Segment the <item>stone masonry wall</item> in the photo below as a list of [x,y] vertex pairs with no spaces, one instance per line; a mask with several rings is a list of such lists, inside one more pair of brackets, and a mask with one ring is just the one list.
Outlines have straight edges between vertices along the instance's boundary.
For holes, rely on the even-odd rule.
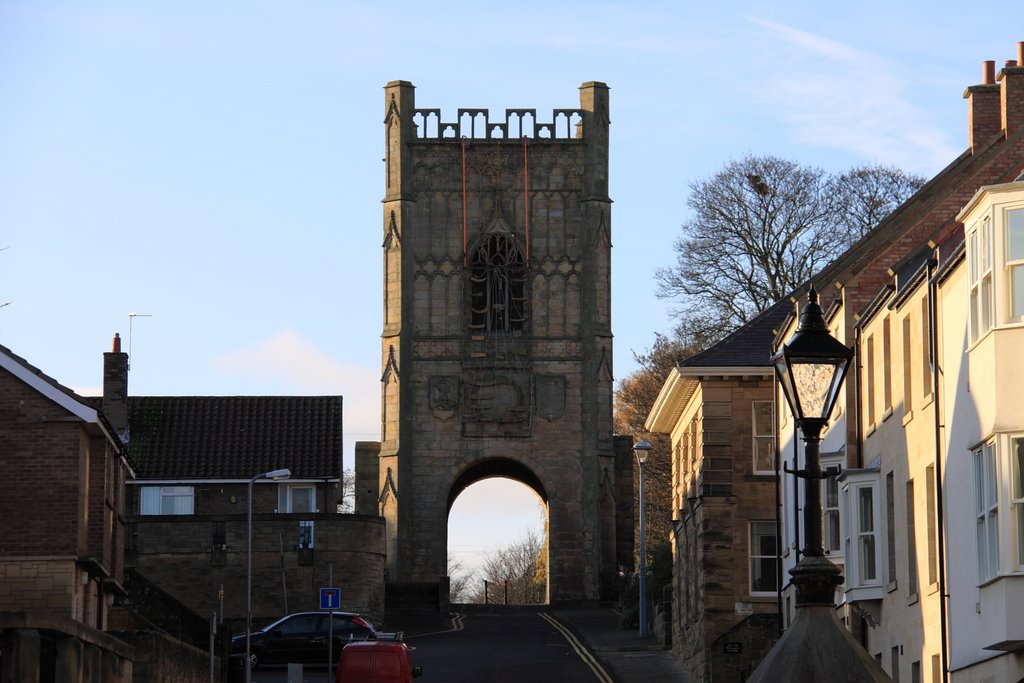
[[[365,613],[372,622],[381,622],[384,610],[384,523],[381,518],[361,515],[318,514],[253,514],[252,602],[254,623],[269,621],[287,612],[319,609],[319,588],[341,587],[341,609]],[[219,610],[218,592],[223,586],[225,620],[244,619],[245,607],[247,527],[245,515],[199,515],[187,517],[139,516],[129,519],[129,533],[135,544],[127,563],[198,614],[206,615]],[[313,549],[296,549],[299,520],[312,520],[316,524]],[[224,548],[215,548],[210,544],[216,530],[224,535]]]

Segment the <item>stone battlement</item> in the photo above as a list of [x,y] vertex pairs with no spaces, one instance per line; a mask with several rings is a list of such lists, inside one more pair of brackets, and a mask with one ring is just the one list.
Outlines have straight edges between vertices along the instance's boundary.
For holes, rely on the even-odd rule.
[[553,109],[550,123],[538,122],[536,109],[505,109],[504,122],[491,121],[489,109],[459,108],[456,122],[442,122],[440,109],[414,109],[413,118],[417,128],[417,138],[422,139],[459,141],[463,138],[509,140],[521,138],[575,140],[583,137],[583,113],[581,109]]

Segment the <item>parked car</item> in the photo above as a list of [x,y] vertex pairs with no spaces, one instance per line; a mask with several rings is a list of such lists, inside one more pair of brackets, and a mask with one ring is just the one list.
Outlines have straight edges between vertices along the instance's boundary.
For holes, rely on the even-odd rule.
[[[353,640],[376,639],[378,635],[373,626],[359,614],[346,612],[303,612],[290,614],[250,634],[250,655],[249,666],[253,669],[264,664],[304,663],[326,665],[328,657],[328,636],[332,629],[329,617],[333,616],[333,653],[340,653],[344,645]],[[245,633],[232,637],[232,655],[245,655]],[[386,637],[394,634],[378,634]]]
[[342,650],[335,676],[335,683],[411,683],[412,679],[422,675],[422,667],[411,665],[407,646],[401,641],[364,641],[348,643]]

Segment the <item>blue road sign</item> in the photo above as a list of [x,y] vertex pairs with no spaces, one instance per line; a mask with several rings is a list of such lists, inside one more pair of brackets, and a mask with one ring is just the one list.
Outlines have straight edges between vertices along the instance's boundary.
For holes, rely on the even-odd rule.
[[320,609],[329,610],[336,610],[340,609],[340,605],[341,589],[336,587],[334,588],[320,588]]

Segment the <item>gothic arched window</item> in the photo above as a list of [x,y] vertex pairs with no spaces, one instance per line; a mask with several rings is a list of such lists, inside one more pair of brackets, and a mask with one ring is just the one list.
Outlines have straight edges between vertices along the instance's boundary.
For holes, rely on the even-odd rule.
[[525,319],[525,295],[526,269],[522,253],[512,236],[499,232],[493,232],[482,236],[469,258],[470,322],[471,328],[503,332],[522,330]]

